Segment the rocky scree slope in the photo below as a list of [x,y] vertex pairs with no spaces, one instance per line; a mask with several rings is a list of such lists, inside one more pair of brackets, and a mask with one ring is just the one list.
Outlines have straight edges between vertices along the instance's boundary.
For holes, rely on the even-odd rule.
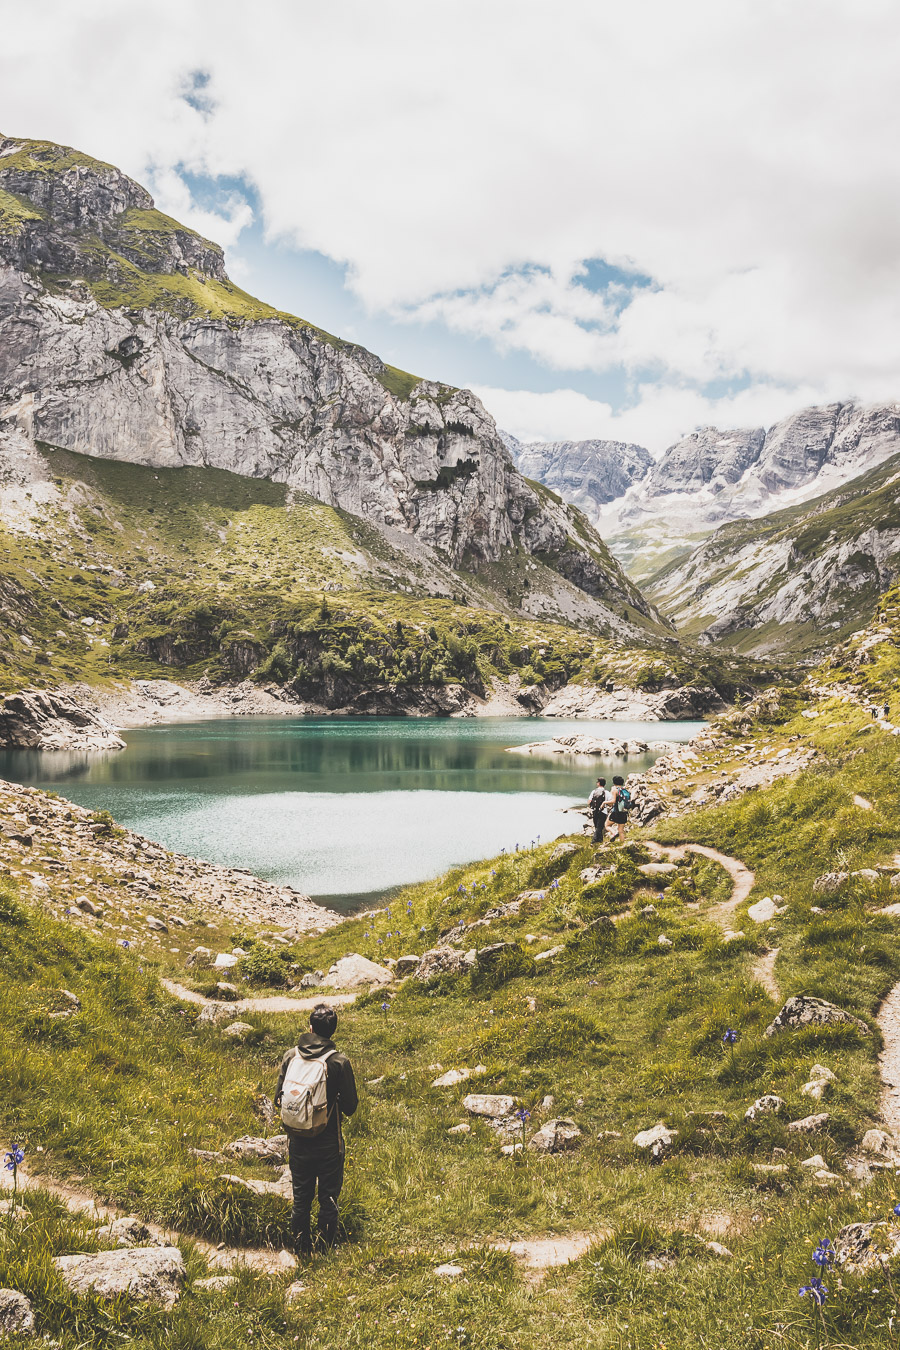
[[876,468],[804,506],[793,507],[753,521],[735,521],[720,528],[685,559],[670,565],[646,583],[649,592],[685,635],[703,643],[719,642],[742,652],[763,656],[821,652],[871,616],[881,594],[900,577],[900,454],[895,454]]
[[25,440],[97,457],[155,466],[213,466],[248,476],[275,480],[382,527],[413,537],[455,568],[496,564],[517,547],[549,564],[560,577],[593,601],[594,617],[613,625],[624,606],[652,619],[652,608],[622,574],[587,521],[517,473],[490,417],[472,393],[416,378],[386,365],[376,356],[244,295],[225,275],[222,250],[154,209],[150,194],[115,168],[56,144],[7,138],[0,140],[0,428]]

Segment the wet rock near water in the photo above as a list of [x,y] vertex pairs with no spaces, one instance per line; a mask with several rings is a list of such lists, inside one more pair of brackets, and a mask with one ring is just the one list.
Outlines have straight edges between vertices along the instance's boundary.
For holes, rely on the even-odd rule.
[[114,728],[102,716],[84,707],[68,696],[43,690],[34,690],[7,696],[0,703],[0,748],[17,749],[110,751],[125,749],[125,743]]
[[54,1258],[52,1264],[72,1293],[82,1296],[93,1294],[101,1298],[114,1298],[124,1295],[136,1302],[145,1303],[171,1308],[179,1300],[185,1281],[185,1265],[177,1247],[136,1247],[130,1249],[84,1254],[63,1255]]

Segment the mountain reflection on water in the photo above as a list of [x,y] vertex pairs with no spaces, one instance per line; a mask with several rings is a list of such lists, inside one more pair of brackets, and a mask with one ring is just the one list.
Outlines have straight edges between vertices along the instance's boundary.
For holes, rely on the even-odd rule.
[[57,791],[86,807],[109,810],[119,821],[177,851],[250,870],[266,879],[293,886],[344,909],[392,887],[436,875],[450,866],[581,828],[581,818],[564,815],[562,807],[584,802],[598,773],[641,771],[654,761],[655,754],[610,761],[565,755],[550,758],[505,753],[505,747],[573,732],[605,738],[687,741],[702,723],[561,722],[555,719],[343,719],[257,718],[216,720],[127,731],[127,750],[103,753],[17,751],[0,753],[0,776]]

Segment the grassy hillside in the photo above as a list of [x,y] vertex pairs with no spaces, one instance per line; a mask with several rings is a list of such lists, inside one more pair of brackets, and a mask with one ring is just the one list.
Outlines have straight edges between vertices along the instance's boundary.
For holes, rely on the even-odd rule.
[[864,475],[812,501],[758,519],[735,521],[721,527],[686,558],[677,557],[644,581],[644,589],[687,638],[695,638],[712,624],[711,634],[734,651],[760,655],[821,652],[870,617],[884,588],[900,574],[900,501],[898,497],[899,456],[894,456]]
[[[661,880],[640,877],[641,845],[599,853],[578,836],[570,853],[538,844],[400,893],[388,908],[270,954],[250,931],[233,934],[255,955],[244,973],[278,983],[279,970],[317,968],[354,949],[378,957],[423,950],[458,919],[470,922],[526,890],[521,912],[474,931],[472,942],[516,942],[494,973],[404,984],[341,1011],[340,1039],[365,1085],[361,1109],[348,1127],[349,1168],[344,1210],[347,1241],[331,1259],[318,1258],[300,1299],[285,1307],[282,1280],[245,1276],[234,1295],[189,1294],[171,1315],[72,1301],[48,1270],[48,1251],[82,1249],[86,1237],[45,1198],[30,1198],[25,1235],[0,1239],[0,1280],[34,1296],[41,1329],[68,1346],[112,1345],[124,1334],[140,1346],[412,1346],[544,1347],[565,1341],[592,1348],[715,1345],[717,1350],[888,1345],[897,1304],[892,1284],[882,1276],[832,1278],[822,1324],[797,1291],[812,1275],[812,1246],[847,1222],[889,1214],[898,1197],[891,1173],[848,1185],[842,1161],[878,1116],[877,1036],[842,1027],[762,1036],[778,1006],[752,975],[764,947],[779,946],[774,975],[783,996],[803,992],[832,999],[867,1022],[900,975],[897,919],[876,913],[890,887],[852,883],[826,899],[811,890],[817,873],[882,863],[893,855],[900,819],[894,740],[871,728],[865,711],[822,700],[811,723],[794,696],[770,704],[767,720],[721,734],[726,742],[810,740],[821,756],[814,772],[660,827],[656,837],[702,840],[736,856],[758,872],[750,902],[777,892],[787,909],[760,928],[740,909],[732,920],[748,937],[726,943],[708,911],[730,891],[721,868],[699,859]],[[181,969],[182,956],[133,956],[108,929],[89,932],[51,919],[6,887],[0,916],[0,1008],[15,1034],[0,1045],[0,1119],[9,1141],[23,1144],[30,1169],[69,1178],[129,1208],[215,1239],[280,1242],[286,1234],[287,1204],[216,1179],[223,1170],[261,1177],[272,1171],[198,1161],[189,1148],[215,1149],[239,1134],[263,1132],[254,1104],[298,1028],[288,1017],[242,1013],[256,1031],[239,1047],[162,993],[155,972]],[[502,1157],[499,1138],[477,1121],[467,1136],[448,1135],[471,1088],[516,1094],[527,1110],[526,1139],[550,1114],[572,1117],[584,1133],[577,1151],[550,1157]],[[596,1235],[589,1253],[535,1285],[492,1241],[577,1232]],[[633,1133],[660,1120],[679,1131],[670,1157],[656,1168],[630,1144]],[[832,1069],[836,1083],[821,1106],[799,1092],[815,1062]],[[745,1121],[746,1106],[766,1092],[786,1100],[785,1115]],[[456,1089],[431,1088],[437,1066],[485,1070]],[[794,1135],[784,1123],[823,1109],[830,1120],[812,1135]],[[839,1179],[819,1181],[799,1162],[817,1152]],[[80,997],[81,1012],[59,1020],[61,986]],[[433,1269],[451,1256],[464,1270],[456,1282],[439,1279]],[[595,860],[614,870],[586,886],[580,871]],[[535,966],[533,953],[561,945],[557,959]],[[729,1026],[739,1033],[733,1058],[721,1041]],[[705,1244],[714,1237],[734,1254],[718,1257]],[[858,792],[875,804],[870,812],[853,805]]]
[[0,691],[77,680],[99,683],[125,677],[208,676],[215,682],[252,677],[290,686],[300,697],[337,706],[370,689],[439,688],[456,682],[480,694],[490,689],[491,677],[517,674],[524,685],[547,681],[554,688],[573,677],[641,684],[702,681],[730,690],[767,679],[770,671],[662,645],[650,624],[645,647],[629,646],[564,625],[524,619],[514,611],[530,575],[538,586],[540,562],[532,560],[527,574],[516,554],[484,575],[457,574],[346,513],[274,483],[207,468],[157,469],[84,457],[46,447],[41,451],[52,501],[0,534]]

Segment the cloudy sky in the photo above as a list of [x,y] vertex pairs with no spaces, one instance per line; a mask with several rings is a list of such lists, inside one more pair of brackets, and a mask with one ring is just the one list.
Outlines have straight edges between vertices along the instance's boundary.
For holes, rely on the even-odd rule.
[[152,188],[159,206],[225,244],[229,273],[260,297],[364,344],[403,369],[475,388],[502,426],[524,439],[615,437],[661,448],[697,424],[765,424],[806,403],[842,398],[900,398],[900,9],[894,0],[381,0],[377,5],[356,0],[149,0],[134,6],[115,0],[0,0],[0,132],[61,141],[117,164]]

